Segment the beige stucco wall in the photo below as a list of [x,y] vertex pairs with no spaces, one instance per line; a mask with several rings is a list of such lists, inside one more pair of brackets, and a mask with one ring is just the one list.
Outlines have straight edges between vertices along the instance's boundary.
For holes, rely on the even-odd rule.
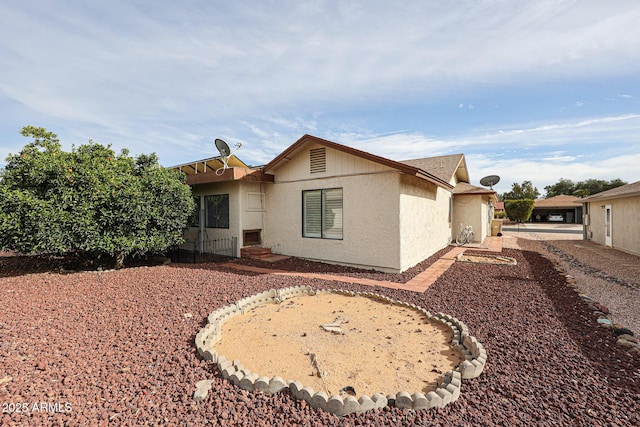
[[449,244],[451,233],[451,225],[449,221],[449,200],[451,192],[426,181],[413,177],[402,175],[400,181],[401,185],[400,190],[400,256],[401,270],[405,270],[413,266]]
[[[365,179],[358,177],[329,178],[318,185],[317,181],[309,181],[274,184],[267,189],[268,214],[264,245],[271,248],[273,252],[330,262],[387,270],[396,270],[400,268],[399,254],[397,174],[380,174],[369,176]],[[343,240],[311,238],[302,237],[302,191],[322,188],[343,188]]]
[[453,202],[453,216],[452,239],[454,242],[460,231],[460,222],[465,226],[470,225],[473,227],[474,237],[474,242],[481,242],[487,234],[487,226],[486,222],[487,214],[486,209],[482,210],[483,198],[481,195],[459,195],[454,197]]
[[605,218],[605,212],[603,208],[600,208],[600,204],[604,206],[605,203],[597,203],[587,203],[588,207],[587,209],[589,213],[589,224],[585,226],[587,236],[587,240],[591,240],[601,245],[605,245],[605,228],[604,224]]
[[589,224],[586,228],[587,232],[587,239],[591,240],[602,245],[605,245],[605,209],[600,207],[604,205],[611,205],[612,237],[612,247],[616,249],[638,255],[640,255],[640,217],[638,214],[640,211],[640,197],[629,197],[617,199],[604,200],[588,203],[589,207]]
[[[229,194],[229,228],[205,228],[205,239],[210,240],[234,237],[238,238],[238,244],[236,256],[240,256],[240,248],[242,244],[243,230],[264,229],[264,197],[263,184],[255,182],[239,181],[226,182],[198,185],[193,187],[192,191],[194,196],[201,196]],[[199,228],[191,227],[185,234],[185,239],[199,241]],[[262,199],[259,194],[263,194]],[[263,207],[259,208],[261,203]]]

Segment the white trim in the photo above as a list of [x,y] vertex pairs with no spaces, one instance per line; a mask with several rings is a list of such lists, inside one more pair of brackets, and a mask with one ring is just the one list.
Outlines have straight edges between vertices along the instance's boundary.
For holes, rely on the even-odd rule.
[[605,216],[604,221],[605,231],[604,229],[605,242],[605,246],[613,247],[612,244],[612,233],[613,229],[612,224],[612,204],[606,204],[604,210],[604,214]]

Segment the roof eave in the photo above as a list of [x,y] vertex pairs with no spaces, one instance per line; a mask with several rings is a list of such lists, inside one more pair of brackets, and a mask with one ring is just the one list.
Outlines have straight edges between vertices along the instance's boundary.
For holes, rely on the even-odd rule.
[[203,172],[195,174],[186,175],[186,183],[189,185],[194,185],[214,183],[219,182],[242,181],[265,182],[274,182],[274,175],[266,174],[261,170],[252,170],[236,167],[231,167],[224,170],[220,175],[217,171]]
[[635,191],[637,192],[632,192],[619,194],[615,195],[608,195],[610,196],[604,195],[600,196],[600,194],[598,194],[584,198],[581,202],[584,204],[590,202],[594,202],[607,200],[624,198],[633,197],[640,197],[640,191]]

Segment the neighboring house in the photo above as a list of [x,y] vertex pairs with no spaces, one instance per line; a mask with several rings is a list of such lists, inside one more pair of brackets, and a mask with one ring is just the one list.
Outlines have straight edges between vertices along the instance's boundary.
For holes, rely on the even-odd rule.
[[200,224],[189,231],[186,237],[203,242],[213,239],[238,237],[241,241],[239,246],[260,245],[276,253],[326,262],[399,273],[413,266],[449,244],[459,230],[458,222],[473,225],[477,242],[491,233],[489,223],[496,192],[469,185],[465,159],[462,154],[398,162],[316,137],[305,135],[266,165],[256,170],[241,164],[216,175],[214,163],[208,171],[195,174],[195,167],[184,165],[177,166],[188,174],[187,180],[200,202]]
[[495,204],[494,209],[495,217],[498,218],[502,218],[506,217],[506,212],[504,206],[504,202],[502,201],[497,201]]
[[605,191],[582,199],[585,216],[583,228],[585,239],[629,253],[640,255],[640,208],[640,181]]
[[573,223],[582,224],[582,199],[578,197],[569,195],[559,195],[545,199],[539,199],[535,200],[534,208],[531,217],[531,222],[546,222]]

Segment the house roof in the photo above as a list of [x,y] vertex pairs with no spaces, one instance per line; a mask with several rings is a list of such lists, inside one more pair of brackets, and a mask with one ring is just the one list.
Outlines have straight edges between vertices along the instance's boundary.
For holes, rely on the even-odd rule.
[[462,195],[487,195],[491,196],[495,200],[497,200],[497,196],[495,191],[487,188],[475,186],[468,183],[463,182],[459,182],[455,187],[453,191],[455,196]]
[[434,157],[405,160],[401,162],[428,171],[439,178],[450,183],[455,176],[458,182],[469,182],[469,176],[465,158],[463,154],[455,154],[451,155],[439,156]]
[[447,181],[432,173],[417,166],[395,161],[363,151],[317,137],[306,134],[290,146],[270,162],[263,167],[264,172],[275,169],[285,162],[290,160],[308,144],[317,144],[346,153],[392,168],[409,175],[424,179],[444,188],[451,189],[454,187]]
[[535,200],[534,208],[574,208],[577,206],[581,206],[583,199],[575,196],[567,195],[559,195],[550,198],[544,199],[539,199]]
[[640,181],[638,181],[633,183],[614,188],[603,192],[592,195],[581,200],[583,202],[587,202],[610,199],[629,197],[640,196]]

